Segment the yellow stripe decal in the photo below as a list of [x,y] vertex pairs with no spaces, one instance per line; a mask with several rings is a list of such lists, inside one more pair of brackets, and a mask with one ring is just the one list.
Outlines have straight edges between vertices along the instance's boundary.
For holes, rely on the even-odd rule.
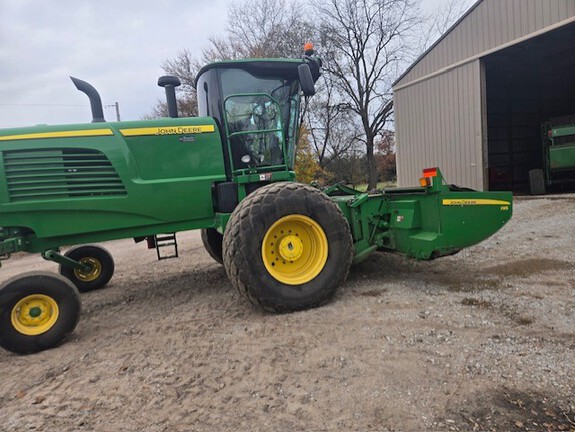
[[214,125],[184,125],[182,126],[152,127],[121,129],[119,130],[123,136],[141,136],[152,135],[154,136],[171,135],[210,133],[215,131]]
[[442,204],[445,206],[467,206],[488,205],[510,205],[511,203],[507,201],[490,199],[443,199]]
[[0,136],[0,141],[20,140],[29,139],[37,139],[58,138],[81,137],[106,136],[113,135],[113,131],[110,129],[89,129],[87,130],[59,131],[53,132],[46,132],[23,134],[3,136]]

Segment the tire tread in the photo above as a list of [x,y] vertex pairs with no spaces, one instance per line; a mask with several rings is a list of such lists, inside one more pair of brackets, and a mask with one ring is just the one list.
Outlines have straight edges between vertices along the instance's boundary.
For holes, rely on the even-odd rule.
[[[223,248],[223,260],[227,275],[238,293],[253,304],[272,312],[282,312],[312,308],[326,303],[334,296],[337,288],[347,277],[353,256],[353,246],[350,228],[343,214],[337,205],[326,195],[311,186],[292,182],[277,182],[263,187],[257,190],[243,200],[232,214],[229,221],[224,235]],[[316,212],[327,212],[343,231],[343,248],[338,252],[343,254],[345,258],[343,264],[337,267],[336,274],[332,282],[333,287],[322,292],[320,296],[311,303],[305,303],[297,304],[265,301],[255,296],[251,287],[256,282],[247,270],[249,266],[247,261],[248,257],[242,252],[246,244],[254,239],[247,236],[256,230],[261,221],[261,216],[271,208],[290,214],[290,207],[305,195],[305,205],[308,211],[313,207]]]

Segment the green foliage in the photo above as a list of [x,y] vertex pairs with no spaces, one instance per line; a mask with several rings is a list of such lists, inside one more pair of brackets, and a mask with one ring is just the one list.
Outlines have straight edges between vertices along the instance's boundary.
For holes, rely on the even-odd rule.
[[317,161],[309,140],[309,133],[303,126],[300,130],[299,136],[296,148],[296,154],[295,169],[297,181],[303,183],[310,183],[313,181],[319,181],[323,183],[326,177],[325,173],[321,168]]

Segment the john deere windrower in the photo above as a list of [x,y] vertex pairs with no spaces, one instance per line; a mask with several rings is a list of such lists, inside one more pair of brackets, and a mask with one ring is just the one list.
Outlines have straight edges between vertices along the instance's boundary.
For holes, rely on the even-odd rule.
[[[264,59],[218,62],[207,65],[198,74],[196,84],[200,118],[177,118],[174,89],[180,82],[174,77],[161,77],[158,83],[166,88],[170,117],[156,120],[105,122],[97,92],[87,83],[74,79],[76,86],[90,97],[94,121],[88,124],[32,127],[0,130],[0,253],[5,258],[18,251],[35,252],[59,264],[60,275],[40,272],[27,273],[6,281],[0,289],[0,346],[17,353],[30,353],[56,346],[74,329],[80,314],[79,292],[103,287],[112,277],[115,262],[106,250],[91,243],[123,238],[143,239],[163,257],[169,244],[177,256],[176,232],[201,228],[204,245],[214,259],[222,264],[233,286],[249,301],[271,311],[292,311],[318,306],[330,300],[347,275],[351,264],[379,250],[397,252],[419,259],[430,259],[455,253],[492,235],[511,218],[512,194],[478,192],[446,185],[438,168],[424,171],[420,187],[364,193],[339,185],[322,190],[295,182],[294,165],[301,97],[312,97],[322,64],[309,46],[303,59]],[[83,245],[61,254],[62,245]]]

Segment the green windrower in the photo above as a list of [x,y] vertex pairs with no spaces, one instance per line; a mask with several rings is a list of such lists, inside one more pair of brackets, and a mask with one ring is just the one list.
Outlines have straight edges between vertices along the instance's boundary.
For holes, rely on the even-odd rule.
[[[303,59],[265,59],[216,62],[203,67],[196,78],[199,118],[178,118],[174,92],[180,81],[174,77],[161,77],[158,84],[166,88],[170,117],[154,120],[105,122],[98,93],[90,84],[74,79],[76,86],[90,97],[94,122],[86,124],[47,126],[0,130],[0,253],[5,258],[18,251],[40,253],[43,258],[58,263],[60,275],[34,271],[6,281],[0,289],[0,346],[16,353],[30,353],[57,346],[76,326],[80,312],[79,292],[103,287],[114,274],[114,261],[106,250],[91,243],[131,237],[156,249],[159,259],[178,256],[176,232],[201,228],[203,244],[214,259],[223,264],[232,285],[249,301],[271,311],[294,311],[318,306],[330,300],[346,277],[352,262],[359,262],[376,251],[398,252],[417,259],[431,259],[455,253],[492,235],[512,217],[512,193],[503,192],[479,192],[446,185],[439,168],[425,169],[419,187],[363,193],[339,184],[322,190],[295,182],[294,161],[300,123],[300,101],[314,95],[314,84],[320,75],[321,61],[308,45]],[[80,245],[60,254],[63,245]]]

